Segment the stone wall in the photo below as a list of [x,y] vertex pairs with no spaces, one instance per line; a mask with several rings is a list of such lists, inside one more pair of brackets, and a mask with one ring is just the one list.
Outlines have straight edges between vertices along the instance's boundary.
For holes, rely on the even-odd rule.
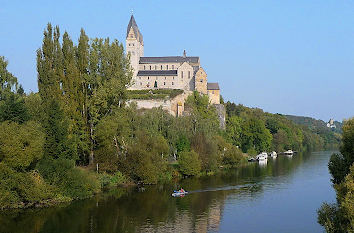
[[215,106],[218,117],[219,118],[220,128],[224,130],[226,127],[226,110],[224,105],[222,104],[214,104],[214,106]]

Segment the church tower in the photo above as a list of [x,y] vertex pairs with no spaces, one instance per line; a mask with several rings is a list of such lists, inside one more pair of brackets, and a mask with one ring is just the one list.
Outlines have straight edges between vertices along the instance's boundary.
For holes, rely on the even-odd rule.
[[132,14],[127,28],[126,41],[126,50],[127,54],[130,54],[130,62],[133,69],[133,80],[135,79],[138,71],[138,69],[140,57],[144,56],[144,48],[143,37],[139,30],[133,15]]

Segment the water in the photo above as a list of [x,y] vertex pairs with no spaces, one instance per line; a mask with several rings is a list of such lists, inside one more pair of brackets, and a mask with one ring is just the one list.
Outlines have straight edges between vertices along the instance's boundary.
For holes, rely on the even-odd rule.
[[[161,185],[115,189],[90,199],[54,207],[16,211],[8,211],[0,213],[0,232],[32,233],[36,232],[65,233],[75,233],[158,232],[281,232],[323,232],[323,228],[317,223],[317,210],[323,201],[331,202],[335,201],[335,194],[331,185],[327,165],[331,152],[314,152],[295,155],[291,158],[280,156],[276,159],[269,158],[267,164],[251,163],[247,166],[210,177],[187,179],[180,182]],[[180,198],[171,197],[172,191],[182,186],[186,190],[191,191],[190,195]]]

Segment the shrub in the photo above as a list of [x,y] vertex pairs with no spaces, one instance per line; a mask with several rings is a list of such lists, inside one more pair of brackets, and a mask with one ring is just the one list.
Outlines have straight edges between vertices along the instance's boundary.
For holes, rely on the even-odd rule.
[[100,174],[99,175],[99,180],[102,188],[106,188],[118,186],[118,185],[123,184],[127,182],[127,178],[119,171],[118,171],[113,174],[104,173]]
[[178,164],[179,162],[179,168],[181,173],[187,176],[194,176],[199,174],[201,170],[201,162],[197,153],[193,151],[189,152],[183,151],[179,157]]
[[55,197],[52,187],[47,184],[37,171],[25,172],[17,172],[4,164],[0,162],[0,208],[15,208],[24,206],[28,206],[36,203],[40,203]]

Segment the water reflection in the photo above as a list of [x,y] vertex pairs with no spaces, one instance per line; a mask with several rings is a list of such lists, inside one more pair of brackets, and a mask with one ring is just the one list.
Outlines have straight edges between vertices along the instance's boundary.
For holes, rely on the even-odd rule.
[[[305,165],[311,156],[307,154],[300,153],[291,157],[279,156],[264,163],[250,163],[240,168],[224,172],[211,177],[193,178],[154,186],[136,187],[121,189],[116,189],[87,200],[79,201],[60,206],[41,209],[33,209],[22,211],[8,211],[0,213],[0,232],[24,232],[28,233],[41,232],[71,232],[76,233],[93,232],[216,232],[220,230],[225,205],[237,201],[251,202],[262,196],[266,190],[280,189],[289,182],[295,170],[301,165]],[[182,187],[191,193],[183,198],[172,198],[170,193],[178,187]]]

